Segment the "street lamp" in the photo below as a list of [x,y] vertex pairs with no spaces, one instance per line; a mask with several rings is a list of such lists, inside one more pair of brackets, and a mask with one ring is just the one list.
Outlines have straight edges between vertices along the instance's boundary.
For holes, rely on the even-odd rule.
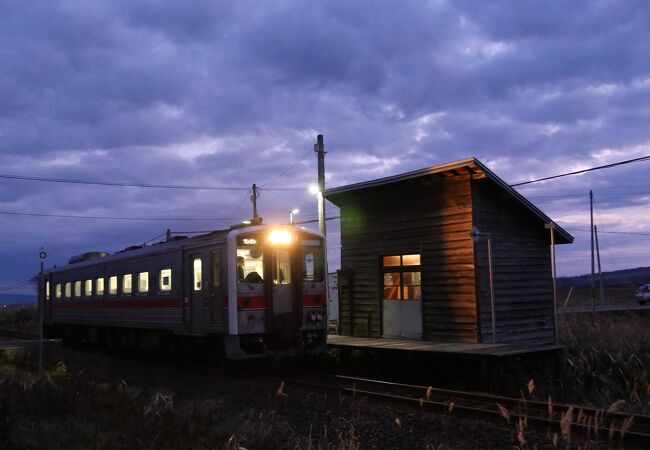
[[291,225],[295,224],[294,223],[294,214],[298,214],[299,213],[299,209],[292,209],[289,214],[290,222]]
[[496,327],[495,304],[494,294],[493,275],[492,252],[492,245],[490,233],[484,232],[480,232],[476,226],[473,226],[470,232],[470,235],[475,245],[479,243],[482,237],[487,237],[488,253],[489,279],[490,287],[491,313],[492,327],[493,343],[496,343]]

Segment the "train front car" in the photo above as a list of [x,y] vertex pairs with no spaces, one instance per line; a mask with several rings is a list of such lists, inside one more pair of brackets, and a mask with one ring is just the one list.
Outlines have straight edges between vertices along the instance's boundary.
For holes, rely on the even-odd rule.
[[227,358],[246,358],[264,356],[282,357],[307,352],[317,352],[324,349],[326,342],[326,323],[325,252],[323,236],[317,233],[293,227],[265,227],[259,226],[230,231],[228,238],[229,269],[228,312],[228,335],[225,340]]

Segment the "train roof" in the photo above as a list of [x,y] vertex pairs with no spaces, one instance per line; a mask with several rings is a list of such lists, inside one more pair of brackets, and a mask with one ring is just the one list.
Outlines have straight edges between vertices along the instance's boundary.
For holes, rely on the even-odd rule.
[[[246,226],[221,230],[217,230],[207,233],[195,236],[180,239],[176,238],[146,246],[133,246],[109,255],[101,257],[96,257],[48,269],[43,272],[48,273],[57,273],[96,265],[122,261],[140,257],[169,253],[170,251],[200,247],[209,243],[217,243],[226,240],[230,234],[239,234],[245,232],[253,232],[263,230],[273,225],[263,224],[262,225]],[[318,235],[321,234],[312,230],[301,229],[302,232]],[[103,253],[101,252],[88,252],[91,253]]]

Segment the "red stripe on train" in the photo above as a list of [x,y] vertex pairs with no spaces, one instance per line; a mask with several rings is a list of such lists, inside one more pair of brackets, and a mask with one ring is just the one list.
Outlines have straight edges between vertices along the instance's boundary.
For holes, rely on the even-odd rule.
[[243,297],[237,296],[237,310],[263,309],[267,309],[268,305],[267,296],[259,296]]
[[130,299],[114,299],[92,300],[79,300],[60,302],[52,302],[52,309],[58,310],[69,309],[115,309],[113,308],[127,309],[131,308],[135,309],[158,308],[182,308],[183,303],[181,298],[134,298]]
[[303,306],[308,307],[320,307],[324,306],[325,302],[325,294],[302,294],[302,302]]

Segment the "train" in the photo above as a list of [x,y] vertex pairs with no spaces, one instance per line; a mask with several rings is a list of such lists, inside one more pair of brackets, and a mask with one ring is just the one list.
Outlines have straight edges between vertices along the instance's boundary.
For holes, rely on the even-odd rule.
[[146,246],[132,246],[116,253],[89,252],[71,258],[67,265],[44,270],[39,278],[39,297],[43,310],[44,335],[49,338],[61,338],[65,341],[81,341],[114,347],[201,348],[225,359],[277,358],[322,351],[325,347],[327,331],[326,270],[326,251],[323,234],[294,226],[275,226],[259,224],[239,225],[194,236],[169,236],[161,242]]

